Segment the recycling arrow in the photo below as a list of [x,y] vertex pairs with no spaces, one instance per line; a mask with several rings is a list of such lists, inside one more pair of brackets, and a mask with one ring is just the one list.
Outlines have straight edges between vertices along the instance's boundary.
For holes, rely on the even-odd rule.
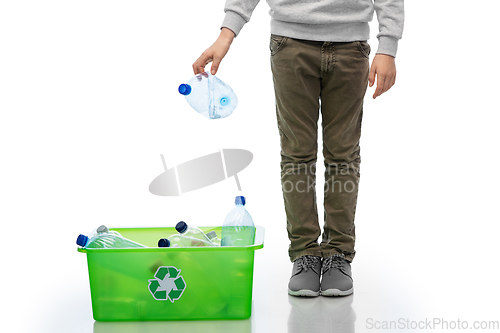
[[160,266],[154,275],[155,279],[150,279],[148,288],[154,299],[159,300],[169,300],[173,303],[181,297],[186,287],[186,284],[183,278],[180,274],[181,270],[173,266]]

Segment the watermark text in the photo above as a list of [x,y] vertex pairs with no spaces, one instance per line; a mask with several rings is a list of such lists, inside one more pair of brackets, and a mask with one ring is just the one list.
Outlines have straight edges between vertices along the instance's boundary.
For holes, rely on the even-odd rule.
[[450,320],[442,318],[426,318],[422,320],[411,320],[407,318],[399,318],[396,320],[376,320],[373,318],[366,318],[366,329],[383,330],[460,330],[481,329],[496,330],[500,330],[500,321],[470,321],[458,319]]

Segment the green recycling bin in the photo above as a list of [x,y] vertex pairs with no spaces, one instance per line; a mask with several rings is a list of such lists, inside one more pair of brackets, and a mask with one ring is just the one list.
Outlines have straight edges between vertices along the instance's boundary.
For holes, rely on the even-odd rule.
[[[157,243],[160,238],[165,238],[177,232],[174,228],[111,228],[127,238],[148,246],[147,248],[120,249],[88,249],[78,248],[79,252],[87,254],[87,258],[93,315],[94,319],[101,321],[191,320],[228,319],[245,319],[251,316],[254,258],[255,250],[263,248],[264,238],[264,228],[257,225],[254,245],[235,247],[204,247],[158,248]],[[199,227],[206,233],[214,230],[220,236],[222,227]]]

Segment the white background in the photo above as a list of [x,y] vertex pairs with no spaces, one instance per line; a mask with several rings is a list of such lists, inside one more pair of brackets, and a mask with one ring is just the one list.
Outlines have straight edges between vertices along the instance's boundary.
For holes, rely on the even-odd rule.
[[[289,269],[285,220],[279,177],[279,140],[274,107],[274,97],[269,62],[269,21],[267,3],[261,2],[224,60],[217,76],[232,86],[239,98],[239,106],[229,118],[212,122],[195,113],[177,92],[177,86],[192,76],[191,63],[216,39],[223,16],[224,0],[144,1],[22,1],[0,1],[0,145],[1,292],[4,308],[0,325],[2,332],[92,332],[93,326],[85,255],[76,252],[75,237],[105,223],[110,226],[172,226],[181,219],[197,225],[220,225],[238,191],[233,179],[178,197],[159,197],[148,193],[149,182],[162,172],[161,153],[170,167],[223,148],[239,148],[253,151],[254,161],[238,175],[254,221],[266,229],[265,249],[256,252],[255,286],[280,265],[287,271],[270,286],[285,295]],[[441,318],[449,320],[500,320],[498,313],[500,294],[498,266],[500,219],[498,215],[499,160],[498,153],[499,90],[498,1],[406,0],[406,23],[396,62],[398,72],[396,86],[376,100],[372,100],[373,88],[366,95],[362,140],[362,174],[357,215],[357,255],[353,268],[359,290],[374,277],[398,317],[387,314],[377,320]],[[265,290],[255,287],[254,304],[270,311],[277,310]],[[279,315],[274,322],[258,321],[252,328],[256,332],[280,331]],[[371,59],[376,52],[377,20],[372,21]],[[410,296],[391,305],[390,299],[401,291]],[[370,310],[360,304],[352,306],[359,314],[362,309],[370,317]],[[319,167],[318,184],[324,178]]]

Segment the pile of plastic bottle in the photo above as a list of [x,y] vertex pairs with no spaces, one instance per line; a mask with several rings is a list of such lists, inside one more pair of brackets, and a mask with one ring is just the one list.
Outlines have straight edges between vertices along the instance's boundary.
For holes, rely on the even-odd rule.
[[[255,228],[252,217],[244,207],[246,202],[245,197],[241,196],[237,196],[235,200],[235,206],[227,215],[224,221],[221,231],[221,237],[220,239],[214,230],[206,234],[198,227],[189,225],[183,221],[178,222],[175,227],[177,233],[172,235],[167,238],[160,238],[158,242],[158,247],[188,247],[211,246],[244,246],[254,244],[255,236]],[[80,234],[77,239],[76,244],[84,248],[142,248],[148,247],[129,239],[125,238],[119,233],[113,230],[109,230],[106,226],[102,225],[87,236]]]

